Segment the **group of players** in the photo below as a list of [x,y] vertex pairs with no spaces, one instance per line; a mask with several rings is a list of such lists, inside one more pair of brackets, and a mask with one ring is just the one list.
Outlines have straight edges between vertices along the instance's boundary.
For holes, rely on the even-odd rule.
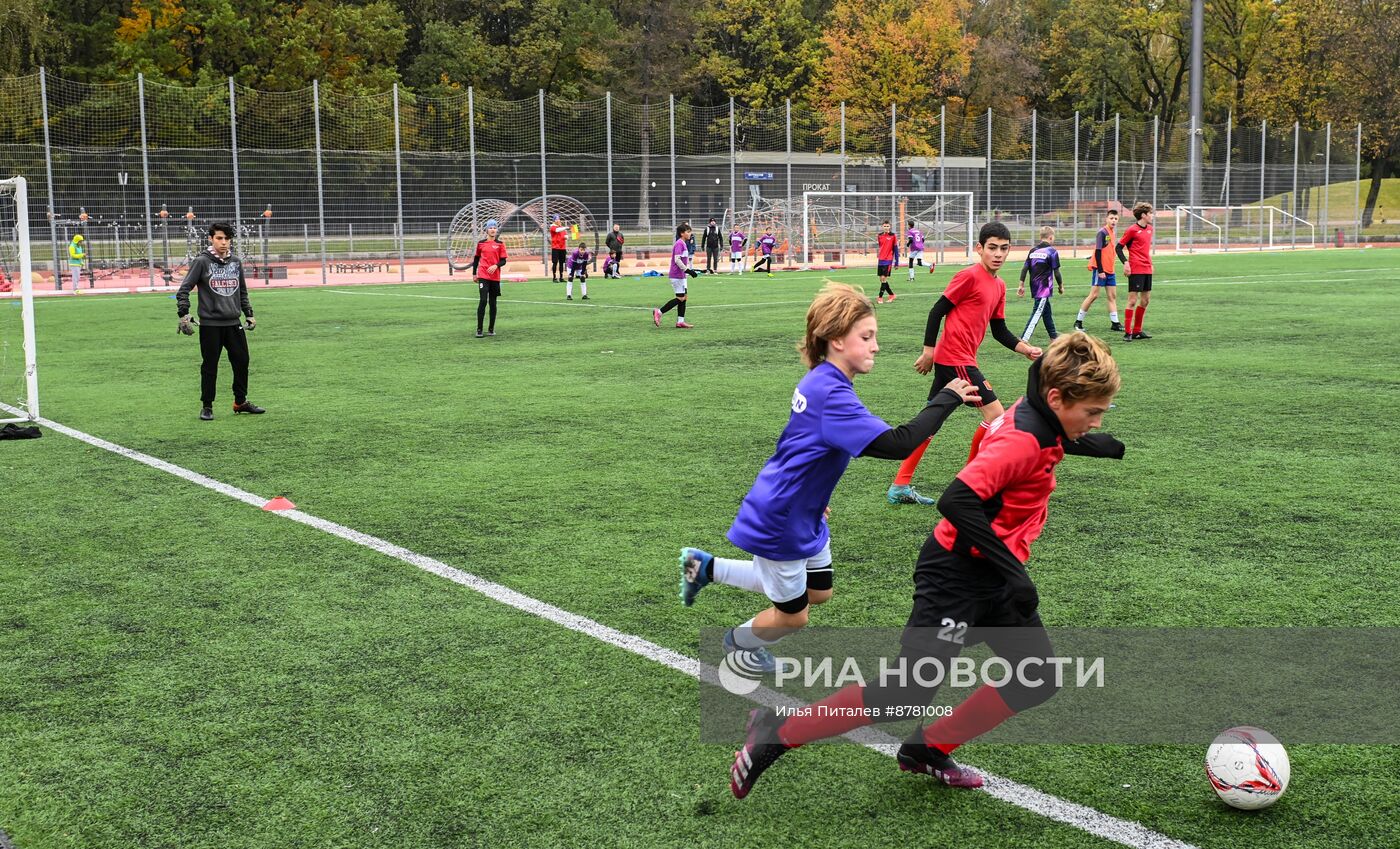
[[[1049,309],[1052,279],[1063,293],[1053,228],[1045,228],[1023,267],[1020,296],[1028,273],[1037,303],[1025,334],[1018,338],[1005,323],[1006,286],[997,276],[1010,251],[1010,233],[1003,223],[984,224],[977,237],[978,262],[956,274],[930,311],[916,372],[935,375],[925,407],[905,424],[893,428],[867,410],[854,391],[853,378],[871,371],[878,348],[875,306],[861,291],[829,282],[809,307],[801,353],[808,370],[793,392],[789,421],[738,510],[726,538],[750,558],[722,558],[695,546],[680,549],[680,599],[689,608],[711,582],[764,594],[768,607],[724,635],[725,663],[756,678],[776,670],[773,645],[808,624],[810,607],[831,601],[835,581],[828,518],[830,496],[853,457],[902,461],[887,500],[934,506],[943,515],[916,558],[914,602],[900,643],[902,669],[932,658],[946,667],[967,645],[984,642],[1015,669],[1027,658],[1048,658],[1054,653],[1038,612],[1040,597],[1025,565],[1044,527],[1057,464],[1067,455],[1122,459],[1125,446],[1107,434],[1095,434],[1122,382],[1107,344],[1082,332],[1083,311],[1072,333],[1056,333]],[[921,683],[887,683],[845,686],[807,710],[782,717],[766,707],[750,712],[744,742],[730,768],[731,791],[742,800],[765,771],[791,749],[871,724],[908,718],[930,704],[938,688]],[[984,684],[948,714],[914,732],[897,751],[898,766],[955,787],[981,787],[982,776],[951,758],[956,748],[1054,695],[1054,685],[1031,687],[1016,679],[1000,685]],[[1125,341],[1149,338],[1140,324],[1151,288],[1151,206],[1138,204],[1133,228],[1115,243],[1116,209],[1108,214],[1090,264],[1095,294],[1106,289],[1113,305],[1111,244],[1129,269],[1131,298],[1122,323],[1112,314],[1113,330],[1123,332]],[[967,462],[936,501],[914,491],[911,478],[931,438],[961,404],[978,408],[982,419],[970,445]],[[1005,409],[978,367],[978,349],[987,333],[1031,362],[1024,396]],[[882,301],[896,254],[887,222],[880,230]],[[1052,340],[1047,350],[1029,344],[1030,332],[1043,317]]]

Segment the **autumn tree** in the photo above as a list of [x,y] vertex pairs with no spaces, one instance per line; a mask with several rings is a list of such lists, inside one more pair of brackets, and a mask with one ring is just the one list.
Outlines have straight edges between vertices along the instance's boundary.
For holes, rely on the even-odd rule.
[[817,22],[805,17],[802,0],[713,0],[697,13],[696,47],[698,56],[696,71],[701,80],[699,94],[702,101],[719,102],[731,96],[744,105],[757,108],[781,106],[787,98],[807,91],[815,76],[821,56],[820,30]]

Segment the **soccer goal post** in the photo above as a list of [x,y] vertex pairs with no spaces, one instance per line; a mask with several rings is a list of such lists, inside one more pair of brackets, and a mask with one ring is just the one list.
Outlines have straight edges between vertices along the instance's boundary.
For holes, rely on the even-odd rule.
[[32,421],[40,418],[33,304],[33,290],[27,188],[24,177],[0,180],[0,311],[0,381],[0,423]]
[[1225,251],[1236,249],[1278,250],[1287,248],[1316,247],[1316,227],[1314,223],[1275,206],[1254,204],[1223,206],[1175,206],[1175,240],[1177,253],[1192,251],[1203,246]]
[[872,249],[881,223],[889,219],[903,254],[907,230],[916,227],[923,233],[926,250],[942,260],[948,251],[960,251],[970,259],[975,236],[973,193],[967,192],[804,192],[802,200],[802,265],[810,268],[813,255],[824,255],[844,265],[852,248],[863,254]]

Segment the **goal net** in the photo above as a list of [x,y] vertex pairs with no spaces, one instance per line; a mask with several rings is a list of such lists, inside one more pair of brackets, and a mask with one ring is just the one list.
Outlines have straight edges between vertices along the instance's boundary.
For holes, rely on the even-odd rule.
[[804,265],[838,263],[845,266],[848,260],[875,263],[876,236],[887,219],[897,237],[901,258],[907,253],[907,237],[911,229],[916,229],[923,235],[925,256],[940,262],[950,252],[970,258],[974,239],[973,193],[965,192],[807,192],[803,194],[801,220],[801,257]]
[[35,345],[29,223],[26,184],[22,177],[0,180],[0,423],[31,421],[39,417],[38,386]]
[[[1175,239],[1177,252],[1201,248],[1224,250],[1264,249],[1271,250],[1316,246],[1316,228],[1313,223],[1275,206],[1267,205],[1235,205],[1231,206],[1179,206],[1175,208]],[[1165,229],[1158,221],[1158,231]]]

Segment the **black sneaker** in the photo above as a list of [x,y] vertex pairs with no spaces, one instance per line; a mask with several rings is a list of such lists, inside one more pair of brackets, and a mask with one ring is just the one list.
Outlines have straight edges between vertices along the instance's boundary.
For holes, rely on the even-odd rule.
[[583,295],[581,299],[582,300],[590,300],[589,296],[585,295]]
[[567,295],[566,298],[566,300],[572,301],[573,299],[571,295]]
[[1125,332],[1123,336],[1123,342],[1129,342],[1134,341],[1134,335],[1130,333]]
[[1139,331],[1133,334],[1133,338],[1139,340],[1147,340],[1153,338],[1151,335],[1141,331]]
[[1078,331],[1083,331],[1084,329],[1082,321],[1075,320],[1074,325],[1074,329]]
[[735,759],[731,767],[731,790],[736,799],[743,799],[750,793],[759,776],[787,750],[786,746],[778,741],[777,730],[784,723],[770,708],[759,708],[751,711],[746,727],[747,734],[745,743],[735,754]]
[[487,332],[487,336],[494,337],[497,333],[493,330],[491,330]]
[[898,751],[896,758],[901,771],[912,772],[928,775],[948,786],[962,788],[977,788],[983,786],[983,777],[973,769],[958,764],[949,756],[927,745],[905,742]]
[[478,329],[475,334],[476,338],[483,338],[484,334],[482,330]]
[[262,414],[266,412],[265,409],[245,400],[243,403],[235,403],[233,406],[233,413]]
[[213,420],[214,417],[211,405],[204,405],[199,414],[200,420],[207,421]]
[[1114,322],[1111,324],[1110,331],[1113,332],[1125,332],[1123,326],[1118,322]]

